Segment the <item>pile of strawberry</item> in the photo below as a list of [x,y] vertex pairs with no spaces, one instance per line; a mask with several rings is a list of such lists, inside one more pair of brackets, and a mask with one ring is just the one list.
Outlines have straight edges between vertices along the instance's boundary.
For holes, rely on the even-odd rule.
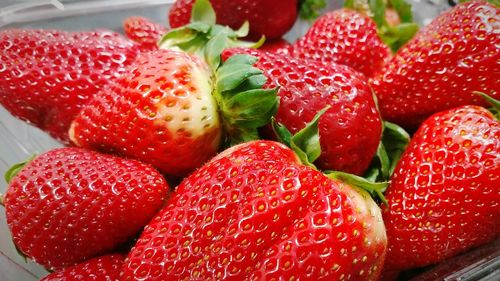
[[271,1],[177,0],[169,14],[171,30],[141,17],[128,18],[124,24],[125,36],[106,30],[77,32],[13,29],[0,30],[0,103],[15,116],[42,129],[68,146],[47,152],[12,167],[5,177],[10,186],[1,200],[13,240],[20,253],[53,271],[45,280],[391,280],[401,271],[432,265],[500,237],[500,102],[500,87],[497,81],[500,73],[500,8],[480,0],[459,4],[417,32],[411,16],[411,7],[402,1],[346,1],[345,9],[329,12],[317,19],[304,37],[291,44],[280,37],[291,28],[299,13],[314,17],[322,1],[304,0]]

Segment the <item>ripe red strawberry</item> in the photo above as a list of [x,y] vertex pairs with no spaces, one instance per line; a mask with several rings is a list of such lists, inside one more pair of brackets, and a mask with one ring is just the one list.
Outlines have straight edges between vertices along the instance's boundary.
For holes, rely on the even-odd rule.
[[[217,55],[207,59],[211,66],[197,56],[181,52],[160,49],[139,55],[134,67],[129,68],[113,87],[97,94],[87,107],[75,118],[70,130],[71,140],[78,146],[117,154],[141,160],[154,166],[165,173],[177,176],[183,176],[200,166],[217,152],[221,144],[221,140],[244,141],[258,138],[256,128],[264,126],[275,111],[277,103],[276,90],[261,90],[264,80],[259,78],[261,71],[251,68],[251,59],[245,59],[217,67],[216,58],[220,61],[220,54],[212,50],[206,51]],[[248,77],[258,79],[240,87]],[[234,69],[247,70],[236,75]],[[219,43],[219,37],[215,35],[214,40]]]
[[4,201],[7,221],[15,244],[22,253],[49,269],[61,269],[111,251],[137,234],[150,220],[162,206],[168,192],[169,188],[163,177],[152,167],[134,160],[129,160],[76,148],[62,148],[50,151],[39,156],[30,162],[11,179]]
[[385,70],[379,73],[374,77],[372,85],[379,99],[380,108],[383,118],[407,127],[415,128],[424,120],[433,113],[463,105],[471,104],[484,105],[482,99],[471,92],[480,91],[500,99],[500,88],[497,81],[500,70],[498,63],[500,56],[498,48],[500,41],[498,34],[498,23],[500,19],[500,8],[483,1],[471,1],[459,5],[443,14],[418,33],[415,38],[400,50],[387,66]]
[[323,169],[343,171],[360,175],[367,169],[376,152],[382,133],[382,123],[374,101],[372,93],[364,76],[343,65],[332,64],[322,64],[312,61],[296,59],[283,55],[259,52],[255,49],[229,49],[223,53],[223,59],[238,53],[246,53],[259,58],[255,66],[261,69],[268,80],[266,86],[271,87],[279,86],[280,105],[275,119],[284,125],[294,134],[305,127],[321,109],[328,105],[332,107],[320,118],[319,126],[322,154],[317,163]]
[[0,31],[0,103],[15,116],[23,120],[27,121],[51,134],[55,138],[65,143],[69,142],[68,132],[69,126],[74,117],[93,95],[123,73],[125,67],[133,62],[138,52],[138,47],[118,34],[110,31],[69,32],[50,30],[33,30],[7,29]]
[[126,36],[130,39],[139,44],[144,51],[153,50],[158,48],[158,42],[161,38],[167,31],[167,29],[165,26],[153,22],[149,19],[142,17],[134,16],[126,19],[123,24],[124,31]]
[[50,274],[40,281],[119,281],[120,273],[124,260],[124,256],[120,254],[112,254],[110,255],[94,258],[77,265],[69,267],[57,272]]
[[319,172],[301,164],[291,150],[275,142],[263,141],[254,141],[230,148],[213,159],[182,182],[163,210],[149,224],[130,253],[125,263],[122,280],[274,280],[322,279],[331,280],[351,279],[376,280],[380,272],[385,254],[385,233],[379,210],[368,194],[336,180],[331,180]]
[[414,136],[397,166],[386,194],[389,205],[382,211],[387,229],[389,247],[386,265],[388,269],[404,269],[424,266],[438,262],[474,247],[483,244],[500,236],[500,228],[498,223],[500,219],[500,123],[486,109],[476,106],[465,106],[435,114],[425,121]]
[[298,58],[315,60],[326,63],[337,63],[346,65],[370,77],[383,66],[391,58],[391,51],[388,46],[383,43],[377,32],[377,27],[374,21],[369,17],[349,9],[342,9],[327,13],[321,17],[314,23],[305,36],[299,39],[294,45],[291,54]]
[[[217,15],[217,22],[222,25],[227,25],[234,29],[238,29],[245,21],[249,21],[250,25],[250,38],[255,40],[264,35],[269,39],[277,39],[281,37],[293,26],[298,14],[298,4],[297,0],[283,0],[279,1],[257,0],[210,0]],[[169,22],[171,27],[175,28],[183,26],[190,22],[192,8],[195,0],[178,0],[173,5],[169,13]]]
[[199,166],[215,154],[219,147],[221,138],[221,126],[216,102],[212,96],[211,73],[207,64],[199,58],[180,52],[165,50],[158,50],[141,54],[134,65],[119,79],[114,87],[97,94],[87,107],[77,116],[72,125],[70,133],[72,141],[79,146],[118,154],[138,159],[150,163],[163,172],[174,175],[184,175],[193,169]]

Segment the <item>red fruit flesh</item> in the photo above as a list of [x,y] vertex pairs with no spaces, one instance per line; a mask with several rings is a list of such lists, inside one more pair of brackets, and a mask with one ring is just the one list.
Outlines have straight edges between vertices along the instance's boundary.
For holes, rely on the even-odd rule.
[[40,281],[119,281],[121,269],[124,261],[124,256],[120,254],[112,254],[110,255],[104,256],[92,259],[77,265],[69,267],[57,272],[50,274]]
[[328,179],[319,172],[298,164],[296,157],[292,151],[280,144],[266,141],[254,141],[231,148],[215,158],[183,181],[167,205],[147,227],[127,258],[122,280],[258,280],[281,276],[286,280],[297,278],[308,280],[355,278],[361,277],[365,280],[376,280],[384,258],[385,246],[385,233],[378,208],[370,198],[365,198],[347,185]]
[[280,105],[276,117],[277,121],[284,124],[291,132],[295,134],[306,126],[318,112],[328,105],[332,107],[320,118],[319,125],[320,140],[322,151],[318,164],[323,169],[343,171],[360,175],[367,169],[377,149],[382,131],[382,124],[370,89],[364,76],[345,66],[334,64],[324,65],[316,62],[296,59],[284,55],[265,53],[250,49],[231,49],[223,52],[223,58],[227,58],[234,54],[241,53],[249,54],[260,58],[255,66],[262,70],[268,81],[265,87],[272,88],[279,86]]
[[69,32],[50,30],[30,30],[8,29],[0,31],[0,102],[11,114],[36,126],[46,131],[57,139],[65,143],[69,143],[68,130],[71,122],[76,115],[80,111],[96,92],[105,87],[124,72],[125,67],[133,62],[138,52],[137,46],[127,40],[120,35],[111,31]]
[[500,235],[500,228],[498,222],[500,218],[500,123],[484,108],[473,106],[466,106],[436,114],[424,122],[413,138],[396,169],[386,194],[389,205],[383,211],[389,242],[388,256],[386,265],[388,269],[403,269],[423,266],[439,262],[447,258],[492,240]]
[[[250,25],[250,32],[249,37],[254,40],[258,40],[263,34],[269,40],[281,38],[294,24],[298,14],[297,7],[297,0],[282,0],[278,1],[260,0],[210,0],[217,15],[217,23],[223,25],[227,25],[234,29],[240,28],[245,21],[249,21]],[[190,22],[191,12],[194,0],[177,0],[172,7],[169,13],[169,22],[171,27],[175,28],[186,25]]]
[[384,71],[379,72],[374,78],[372,85],[378,97],[382,116],[388,120],[409,128],[415,128],[431,114],[463,105],[486,105],[482,98],[472,93],[474,91],[481,91],[495,98],[500,99],[500,87],[498,81],[500,70],[500,53],[499,49],[500,41],[498,22],[500,22],[500,8],[483,1],[471,1],[459,5],[443,14],[422,30],[394,56]]
[[288,53],[292,47],[292,46],[289,42],[282,38],[274,41],[267,42],[258,49],[261,51],[273,53],[281,53],[288,54]]
[[212,90],[210,72],[206,63],[185,53],[165,50],[156,50],[149,53],[143,53],[136,61],[136,65],[132,67],[119,79],[114,87],[99,93],[73,122],[70,134],[74,143],[82,147],[113,153],[137,159],[151,164],[165,173],[177,176],[182,176],[195,169],[215,154],[220,143],[221,130],[216,104],[211,94]]
[[377,29],[375,24],[372,19],[367,16],[348,9],[335,10],[324,15],[317,20],[309,30],[306,35],[294,44],[291,54],[299,58],[303,58],[315,60],[327,64],[333,62],[346,65],[370,77],[380,70],[391,57],[391,50],[381,40],[377,33]]
[[25,255],[49,269],[58,269],[76,264],[92,257],[111,251],[134,236],[143,228],[162,206],[168,192],[169,188],[163,177],[150,166],[133,160],[129,160],[76,148],[63,148],[50,151],[39,156],[24,167],[10,182],[5,198],[6,218],[15,244]]
[[130,17],[125,20],[123,24],[124,32],[127,37],[140,45],[141,49],[145,51],[158,49],[158,45],[157,43],[161,38],[167,31],[166,27],[160,24],[154,23],[149,19],[142,17],[134,16],[136,17]]

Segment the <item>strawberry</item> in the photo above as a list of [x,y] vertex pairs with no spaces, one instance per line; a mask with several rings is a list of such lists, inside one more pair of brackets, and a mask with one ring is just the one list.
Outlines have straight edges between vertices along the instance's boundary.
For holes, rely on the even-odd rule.
[[222,133],[217,104],[211,95],[212,89],[210,78],[211,74],[208,65],[196,57],[185,53],[165,50],[158,50],[141,54],[134,65],[119,79],[114,87],[99,93],[75,119],[70,130],[71,139],[77,146],[119,154],[150,163],[161,171],[173,175],[184,175],[207,160],[216,153],[219,147]]
[[152,22],[151,20],[146,18],[137,16],[126,18],[123,24],[123,28],[126,36],[130,39],[139,44],[144,51],[153,50],[159,48],[157,43],[166,32],[167,34],[167,29],[163,25]]
[[[110,88],[97,94],[87,107],[76,117],[70,129],[71,140],[78,146],[117,154],[150,163],[164,173],[178,177],[183,177],[212,157],[224,145],[230,145],[259,138],[257,129],[266,125],[276,111],[278,102],[275,89],[262,90],[266,78],[259,69],[252,67],[256,59],[249,56],[240,56],[221,64],[221,51],[229,45],[255,45],[255,43],[238,41],[239,37],[247,36],[248,28],[247,24],[237,31],[215,24],[216,19],[214,11],[207,0],[198,0],[193,7],[193,22],[187,26],[170,31],[159,42],[161,49],[141,54],[134,65]],[[182,51],[182,47],[188,49],[192,54]]]
[[[293,25],[297,17],[298,13],[297,9],[298,5],[297,0],[270,1],[266,0],[210,0],[216,12],[219,24],[229,26],[234,29],[239,28],[245,21],[249,21],[250,25],[250,38],[257,39],[263,36],[269,39],[277,39],[283,36]],[[190,22],[192,8],[195,0],[179,0],[174,3],[169,12],[169,22],[171,27],[175,28],[183,26]]]
[[[335,62],[349,66],[369,77],[371,77],[385,65],[392,56],[391,49],[395,51],[403,44],[410,39],[418,29],[417,25],[412,22],[411,6],[403,0],[375,1],[358,1],[346,0],[344,6],[345,8],[327,13],[318,19],[311,27],[306,34],[295,43],[290,53],[295,57],[311,59],[324,63]],[[397,20],[393,19],[395,12]]]
[[287,54],[292,46],[289,42],[282,38],[277,40],[267,42],[258,49],[262,51],[274,53],[283,53]]
[[[235,61],[219,68],[214,75],[208,64],[196,56],[181,52],[160,49],[149,53],[144,53],[136,60],[136,65],[119,79],[114,87],[95,96],[88,106],[75,118],[70,130],[71,139],[78,146],[114,153],[138,159],[151,164],[163,172],[174,176],[184,176],[213,156],[220,148],[223,129],[226,137],[238,138],[237,142],[258,138],[256,128],[265,125],[275,111],[277,103],[275,90],[262,91],[263,79],[239,87],[247,77],[259,78],[260,71],[249,66],[254,62],[246,58],[241,61]],[[244,70],[245,66],[248,71],[234,77],[235,70]],[[219,81],[212,81],[213,76],[222,79]],[[214,42],[220,40],[216,36]]]
[[377,34],[376,23],[366,16],[349,9],[342,9],[325,14],[316,21],[304,36],[295,43],[291,53],[295,57],[321,61],[328,63],[338,63],[343,64],[363,73],[368,77],[381,68],[390,59],[391,53],[389,47],[385,45]]
[[500,236],[500,210],[498,206],[500,199],[500,122],[494,118],[492,114],[483,108],[476,106],[465,106],[432,115],[421,126],[415,134],[397,166],[386,194],[388,206],[382,209],[387,231],[389,246],[386,264],[389,270],[405,269],[424,266],[435,263],[492,240]]
[[497,82],[498,74],[500,70],[498,63],[500,56],[498,49],[500,38],[498,34],[498,23],[500,19],[500,8],[483,1],[472,1],[463,3],[444,13],[419,32],[414,39],[402,48],[388,64],[385,70],[378,73],[373,79],[372,86],[378,97],[382,116],[388,120],[409,128],[416,128],[424,120],[432,114],[441,111],[468,104],[485,105],[479,96],[472,94],[473,91],[481,91],[496,98],[500,98],[500,89]]
[[320,119],[319,126],[322,154],[317,163],[323,169],[343,171],[360,175],[367,169],[377,150],[382,131],[382,123],[374,101],[372,93],[364,76],[345,66],[334,64],[322,64],[310,61],[292,58],[285,55],[266,53],[255,50],[242,48],[226,50],[223,54],[223,59],[238,53],[245,53],[259,58],[255,66],[263,71],[268,80],[266,87],[279,87],[280,104],[276,116],[277,121],[284,124],[294,134],[304,128],[309,121],[322,109],[327,105],[332,106]]
[[133,62],[138,53],[138,48],[120,35],[110,31],[68,32],[52,30],[33,30],[7,29],[0,32],[0,102],[11,114],[36,126],[46,131],[57,139],[65,143],[69,143],[68,131],[71,121],[97,91],[105,87],[113,80],[124,72],[125,67]]
[[6,210],[7,223],[11,231],[14,243],[23,254],[49,269],[56,270],[72,265],[113,250],[136,235],[149,221],[162,206],[169,190],[167,183],[163,177],[152,167],[134,160],[129,160],[76,148],[60,148],[44,153],[22,167],[15,165],[6,177],[10,182],[3,202]]
[[57,272],[49,274],[40,281],[119,281],[119,277],[124,260],[124,256],[120,254],[112,254],[110,255],[94,258],[77,265],[69,267]]
[[330,179],[312,168],[301,165],[293,151],[278,143],[267,141],[254,141],[238,145],[223,152],[185,179],[180,185],[163,210],[151,221],[129,254],[123,269],[122,280],[296,280],[304,278],[311,280],[330,280],[353,279],[376,280],[381,269],[385,253],[385,232],[378,207],[367,193],[337,180]]

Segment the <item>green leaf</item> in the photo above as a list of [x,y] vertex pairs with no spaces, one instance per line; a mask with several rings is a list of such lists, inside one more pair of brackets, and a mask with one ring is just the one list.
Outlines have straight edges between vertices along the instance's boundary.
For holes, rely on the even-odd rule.
[[317,18],[320,14],[320,10],[324,9],[326,6],[326,0],[300,0],[299,4],[300,6],[299,12],[302,19],[311,21]]
[[370,193],[373,197],[378,198],[385,204],[388,204],[383,194],[385,191],[389,183],[387,182],[376,182],[376,183],[369,181],[365,178],[350,174],[342,172],[336,171],[329,171],[324,173],[330,178],[338,180],[350,185],[358,187]]
[[[277,89],[266,90],[260,89],[254,89],[234,95],[226,101],[226,106],[230,108],[232,123],[239,125],[239,126],[249,128],[249,127],[258,128],[267,125],[276,111],[278,103],[278,99],[276,94]],[[270,116],[266,116],[267,114],[262,115],[263,112],[272,114]]]
[[273,130],[275,134],[278,141],[284,144],[289,147],[291,147],[292,138],[293,136],[291,132],[282,124],[276,121],[277,120],[273,117],[271,122]]
[[184,28],[191,31],[196,31],[200,33],[206,34],[210,32],[212,27],[211,25],[201,22],[192,22],[180,28]]
[[228,136],[231,144],[235,144],[244,141],[259,139],[258,128],[265,126],[270,122],[272,117],[276,112],[278,107],[279,101],[277,94],[278,88],[270,89],[263,89],[266,79],[261,70],[252,66],[257,62],[257,58],[249,55],[234,55],[224,62],[218,69],[216,73],[216,84],[214,96],[218,104],[222,117],[223,125]]
[[250,27],[250,25],[248,21],[245,21],[241,27],[237,30],[235,32],[236,36],[242,38],[242,37],[246,37],[248,35]]
[[11,181],[18,173],[20,171],[30,162],[37,156],[35,154],[25,161],[15,164],[8,169],[4,175],[4,178],[8,185]]
[[378,158],[380,162],[380,173],[377,174],[381,175],[384,179],[388,179],[390,175],[390,169],[391,165],[390,160],[384,145],[382,141],[381,141],[377,149],[377,153],[376,155]]
[[219,67],[221,60],[221,55],[223,51],[226,46],[226,42],[228,39],[227,34],[224,32],[219,32],[212,38],[208,41],[205,50],[205,58],[206,62],[210,65],[213,70],[215,70]]
[[389,0],[389,3],[392,8],[396,11],[402,23],[412,23],[413,19],[412,8],[410,4],[403,0]]
[[293,136],[292,141],[292,148],[295,152],[299,149],[305,153],[306,159],[305,164],[312,164],[321,154],[321,150],[319,132],[318,125],[320,117],[331,107],[328,106],[323,109],[319,111],[311,121],[301,130]]
[[[345,2],[344,7],[353,9],[368,15],[373,19],[377,26],[378,35],[386,45],[390,47],[393,52],[395,52],[408,41],[412,39],[415,34],[418,30],[418,25],[412,22],[413,21],[412,10],[411,6],[404,0],[350,0]],[[389,25],[386,19],[386,10],[388,6],[392,6],[396,11],[401,21],[401,24],[394,26]]]
[[395,167],[399,161],[403,153],[406,149],[411,139],[409,134],[401,127],[393,123],[385,121],[384,126],[383,143],[390,161],[389,176],[390,177],[394,171]]
[[419,29],[418,25],[414,23],[402,23],[393,27],[385,26],[379,29],[379,35],[384,43],[390,47],[393,52],[395,52],[410,40],[411,40]]
[[369,7],[372,14],[372,18],[376,24],[378,28],[383,27],[381,26],[387,25],[385,17],[386,4],[385,4],[384,0],[368,0]]
[[482,92],[476,91],[472,92],[477,95],[479,95],[484,98],[487,102],[491,104],[492,108],[490,110],[495,116],[499,121],[500,119],[500,101],[495,99],[492,97]]
[[368,180],[373,182],[378,181],[386,181],[390,179],[401,156],[407,147],[410,140],[409,134],[403,129],[397,125],[389,122],[384,122],[384,128],[382,137],[375,157],[374,158],[370,167],[363,177]]
[[216,15],[214,10],[211,4],[208,0],[196,0],[194,4],[193,5],[191,16],[191,22],[201,22],[205,23],[209,25],[215,25],[216,23]]
[[190,29],[186,27],[179,27],[181,28],[174,29],[169,32],[162,37],[159,41],[158,44],[161,48],[166,49],[170,49],[180,44],[188,42],[196,38],[197,34]]
[[352,9],[356,8],[353,6],[355,6],[354,4],[354,0],[348,0],[344,1],[344,8],[348,8]]
[[244,81],[252,76],[258,75],[262,73],[259,69],[246,67],[244,64],[231,64],[231,65],[222,69],[224,71],[218,71],[217,75],[218,79],[217,86],[217,91],[224,92],[232,90],[236,88],[244,82]]

